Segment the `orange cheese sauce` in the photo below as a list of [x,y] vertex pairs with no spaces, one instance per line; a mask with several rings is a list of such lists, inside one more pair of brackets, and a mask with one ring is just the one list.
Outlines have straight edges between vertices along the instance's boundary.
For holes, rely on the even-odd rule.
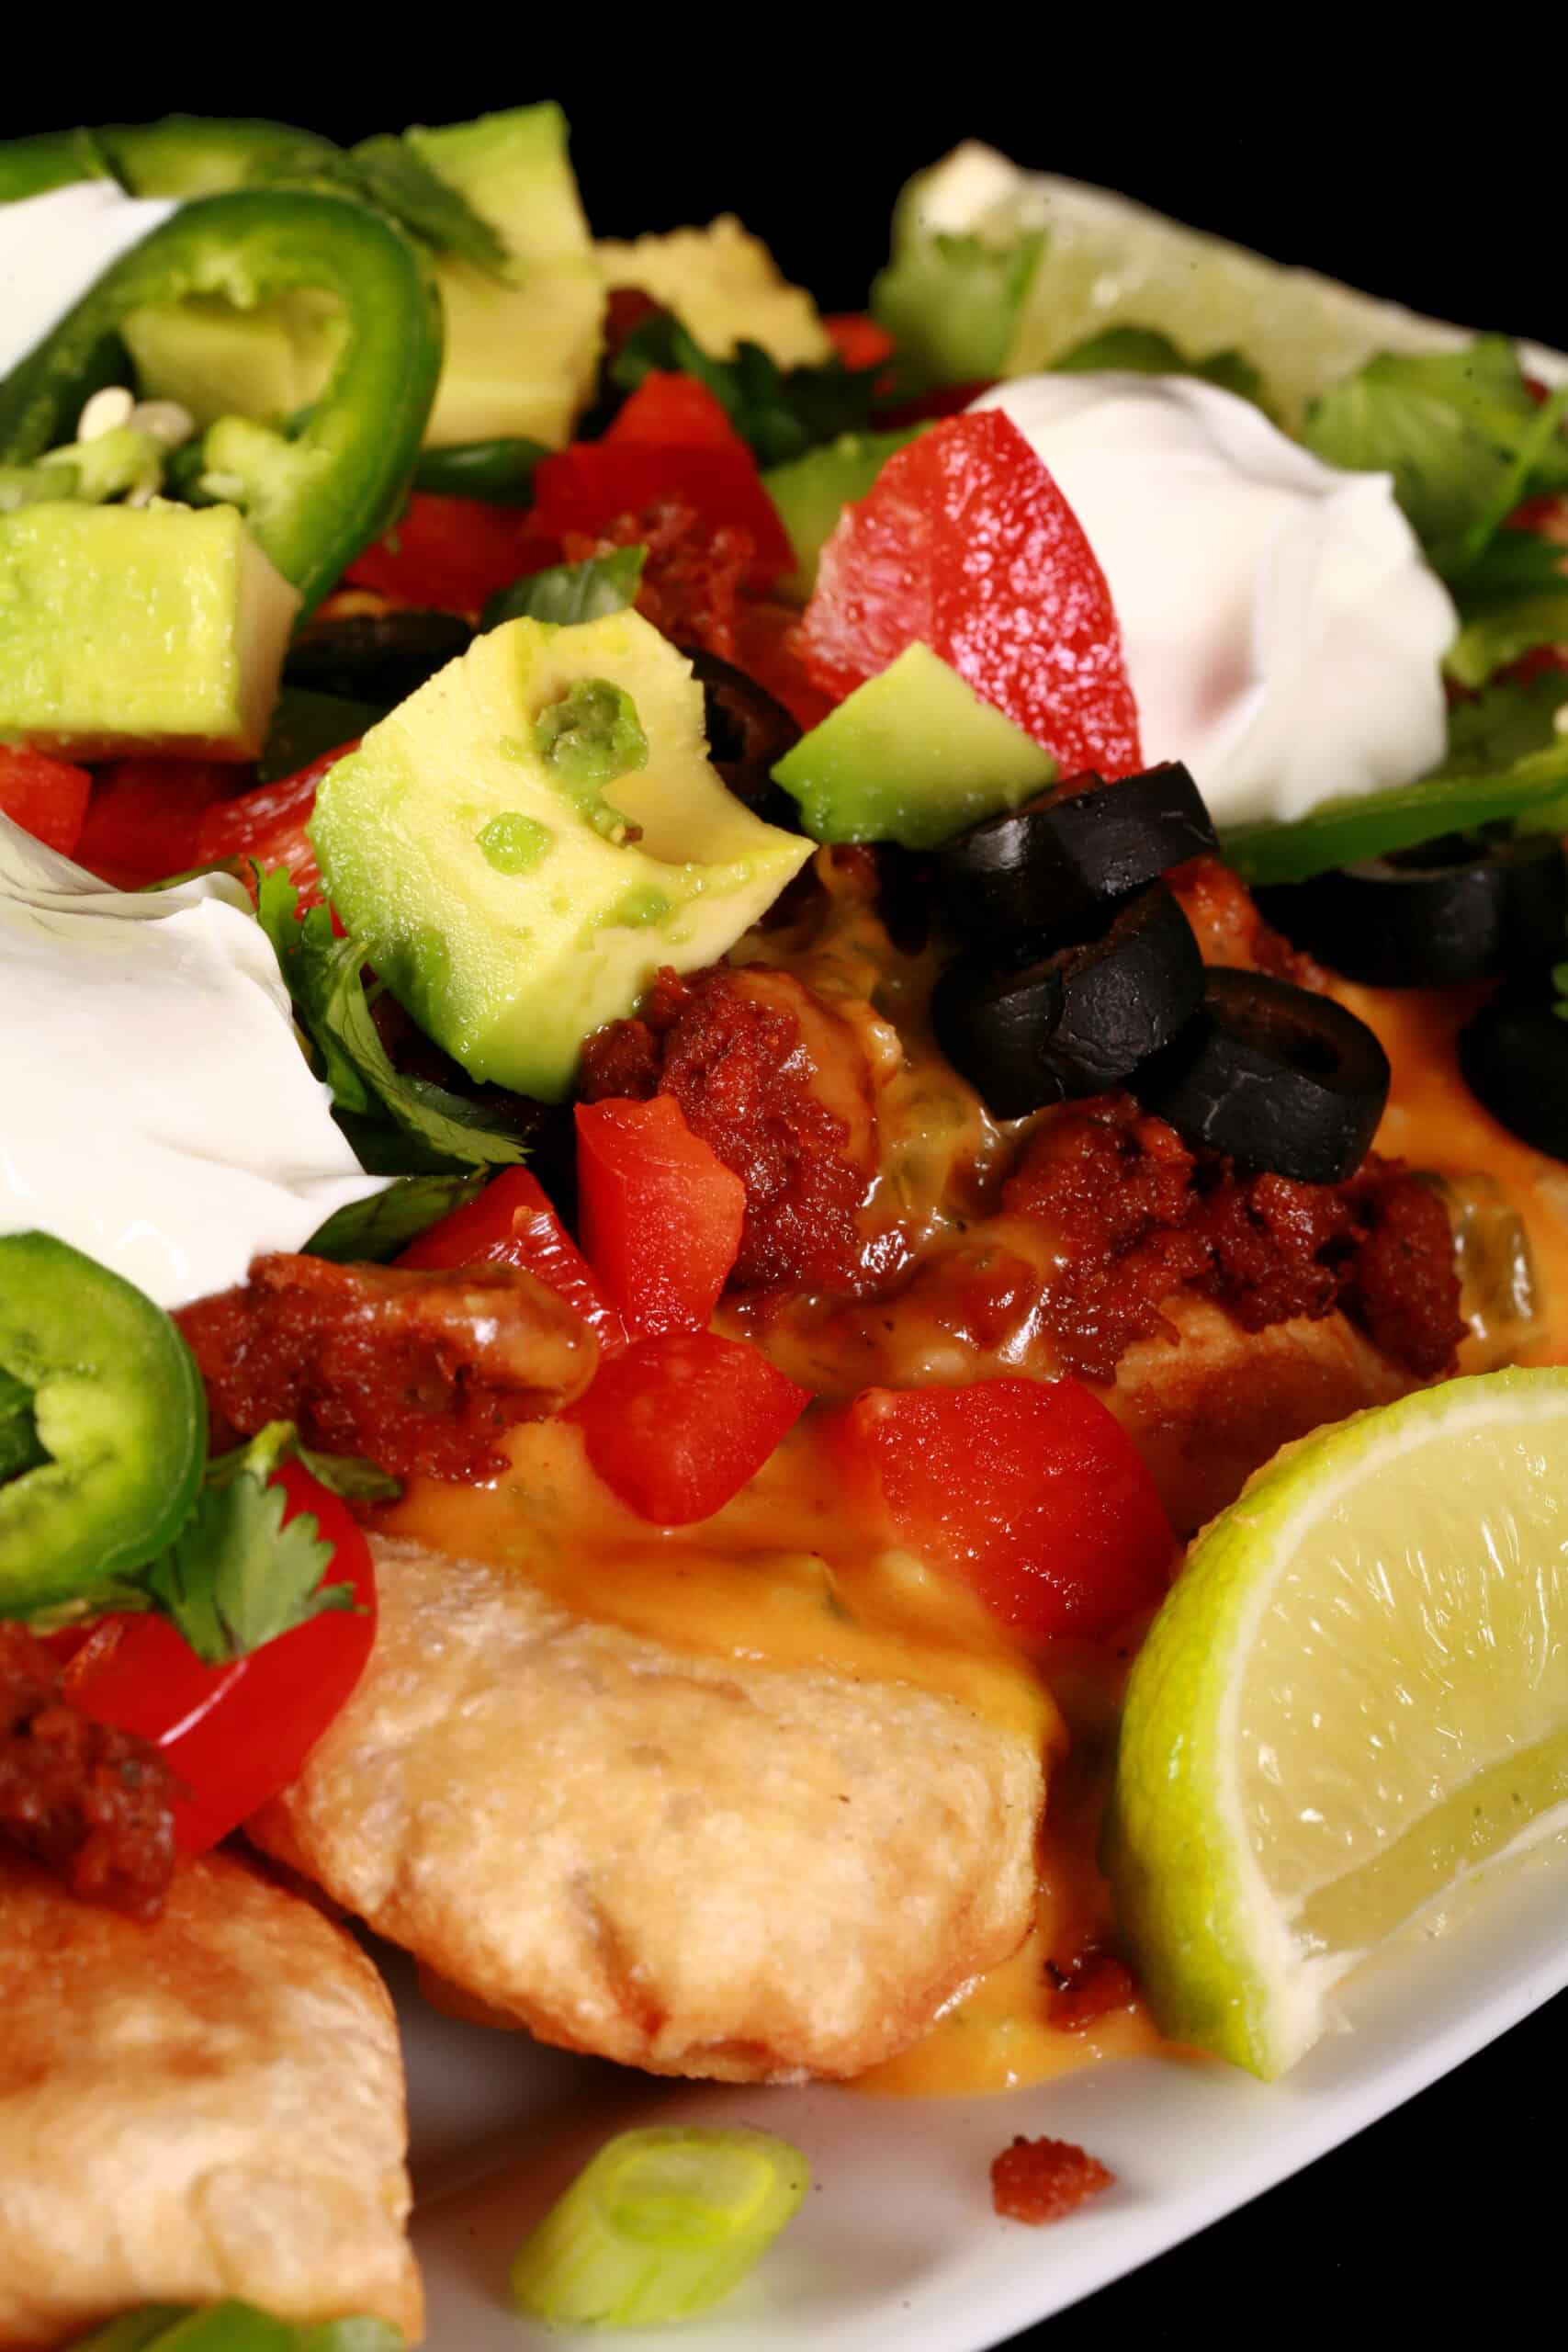
[[[623,1508],[589,1471],[577,1430],[558,1421],[525,1425],[508,1437],[508,1473],[481,1489],[417,1480],[378,1521],[384,1531],[517,1570],[568,1608],[680,1648],[777,1667],[814,1667],[842,1675],[913,1682],[1015,1725],[1052,1758],[1036,1925],[1019,1954],[974,1984],[916,2046],[862,2079],[869,2090],[929,2095],[1006,2089],[1160,2045],[1140,2002],[1073,2032],[1055,2022],[1047,1961],[1064,1962],[1113,1927],[1108,1893],[1093,1862],[1100,1809],[1113,1755],[1118,1694],[1126,1662],[1059,1645],[1046,1656],[1027,1656],[966,1589],[888,1541],[845,1491],[817,1416],[808,1414],[744,1492],[713,1519],[689,1530],[657,1530]],[[1472,1336],[1461,1348],[1462,1369],[1568,1360],[1568,1170],[1507,1136],[1472,1098],[1458,1070],[1452,1040],[1479,999],[1474,991],[1388,993],[1339,985],[1335,992],[1375,1028],[1391,1057],[1393,1085],[1376,1147],[1442,1179],[1459,1232]],[[932,1204],[976,1139],[949,1136],[947,1114],[925,1148],[932,1167],[910,1167],[897,1206],[930,1230]],[[828,996],[869,993],[869,951],[845,924],[834,943],[841,965],[809,974]],[[898,1379],[897,1364],[812,1363],[814,1385],[841,1395],[874,1378]],[[889,1052],[885,1086],[918,1091],[924,1071],[918,1057],[895,1072]]]

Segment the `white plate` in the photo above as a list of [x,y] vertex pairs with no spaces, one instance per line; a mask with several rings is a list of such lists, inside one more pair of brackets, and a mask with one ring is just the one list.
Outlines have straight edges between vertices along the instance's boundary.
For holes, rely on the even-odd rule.
[[[1344,2005],[1352,2030],[1324,2041],[1286,2082],[1268,2087],[1217,2064],[1149,2057],[1094,2067],[1033,2090],[973,2099],[911,2102],[823,2086],[792,2092],[664,2084],[439,2018],[421,2002],[401,1962],[389,1962],[408,2052],[418,2215],[414,2234],[427,2285],[431,2352],[540,2352],[580,2340],[521,2323],[504,2301],[507,2259],[543,2205],[612,2131],[645,2120],[748,2122],[783,2132],[809,2154],[815,2193],[757,2272],[716,2312],[676,2332],[615,2334],[619,2352],[670,2352],[677,2341],[710,2352],[796,2352],[806,2344],[837,2352],[982,2352],[1188,2237],[1386,2114],[1568,1985],[1568,1838],[1557,1837],[1484,1885],[1449,1934],[1405,1941],[1348,1987]],[[1017,2132],[1077,2140],[1111,2166],[1119,2184],[1073,2218],[1042,2231],[998,2221],[989,2206],[988,2162]]]

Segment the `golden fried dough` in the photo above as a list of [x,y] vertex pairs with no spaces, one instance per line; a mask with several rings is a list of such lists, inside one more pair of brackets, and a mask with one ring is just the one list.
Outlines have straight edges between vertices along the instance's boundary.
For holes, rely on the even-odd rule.
[[351,1939],[306,1902],[231,1859],[182,1864],[162,1918],[148,1927],[81,1901],[28,1861],[0,1860],[0,2346],[51,2346],[141,2301],[200,2302],[235,2294],[292,2319],[378,2313],[418,2338],[423,2318],[420,2284],[404,2233],[410,2199],[400,2063],[390,2004],[376,1971]]
[[1211,1302],[1184,1296],[1167,1302],[1161,1310],[1178,1336],[1136,1342],[1127,1352],[1105,1400],[1134,1439],[1156,1479],[1168,1512],[1179,1532],[1190,1533],[1235,1499],[1248,1477],[1287,1442],[1364,1408],[1390,1401],[1422,1384],[1382,1353],[1340,1313],[1314,1321],[1297,1318],[1248,1334]]
[[687,1655],[560,1609],[518,1575],[387,1541],[376,1545],[382,1614],[367,1677],[290,1791],[252,1824],[253,1835],[468,1996],[525,2025],[542,2039],[663,2073],[755,2081],[854,2074],[911,2042],[964,1982],[1016,1950],[1031,1918],[1043,1763],[1033,1742],[946,1699],[908,1686]]

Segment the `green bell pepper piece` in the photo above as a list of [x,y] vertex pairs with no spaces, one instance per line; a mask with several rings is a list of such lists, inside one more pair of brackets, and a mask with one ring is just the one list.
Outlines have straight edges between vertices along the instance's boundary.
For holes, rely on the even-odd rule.
[[29,1415],[31,1445],[8,1447],[7,1460],[33,1463],[0,1484],[0,1615],[11,1615],[91,1594],[148,1563],[171,1541],[193,1507],[206,1456],[207,1416],[201,1379],[189,1351],[171,1318],[130,1283],[56,1238],[36,1231],[0,1237],[0,1372],[7,1375],[0,1400],[13,1423]]
[[84,180],[113,177],[109,164],[90,130],[81,129],[31,136],[0,144],[0,204],[23,199]]
[[320,135],[266,119],[207,118],[178,114],[148,124],[110,124],[90,133],[123,187],[135,197],[194,198],[331,170],[343,153],[334,142]]
[[257,542],[302,595],[305,614],[333,587],[348,561],[392,523],[412,474],[441,369],[442,327],[439,296],[426,265],[406,236],[363,205],[337,196],[291,190],[243,190],[191,201],[113,265],[38,348],[0,384],[0,465],[28,465],[73,438],[84,399],[113,374],[118,326],[130,312],[145,306],[216,294],[246,308],[295,288],[323,288],[340,300],[349,326],[343,348],[319,401],[282,431],[243,417],[222,417],[208,429],[203,447],[205,489],[242,506]]

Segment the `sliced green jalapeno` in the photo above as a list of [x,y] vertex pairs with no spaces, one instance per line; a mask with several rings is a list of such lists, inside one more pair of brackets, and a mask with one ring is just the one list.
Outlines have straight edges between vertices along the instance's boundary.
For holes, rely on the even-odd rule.
[[61,1240],[38,1231],[0,1237],[0,1413],[9,1436],[0,1449],[0,1467],[17,1465],[0,1484],[0,1616],[85,1594],[141,1566],[171,1541],[193,1506],[205,1459],[207,1421],[204,1390],[193,1358],[170,1317],[132,1284]]
[[414,466],[439,375],[443,347],[439,298],[428,267],[407,237],[360,202],[331,195],[281,189],[237,191],[191,201],[110,267],[38,348],[0,384],[0,465],[27,466],[73,438],[85,398],[115,374],[118,326],[138,308],[215,295],[247,308],[294,288],[325,289],[342,303],[349,329],[327,385],[316,403],[284,430],[235,415],[215,421],[203,440],[203,489],[242,506],[257,541],[310,608],[334,583],[348,561],[392,522]]

